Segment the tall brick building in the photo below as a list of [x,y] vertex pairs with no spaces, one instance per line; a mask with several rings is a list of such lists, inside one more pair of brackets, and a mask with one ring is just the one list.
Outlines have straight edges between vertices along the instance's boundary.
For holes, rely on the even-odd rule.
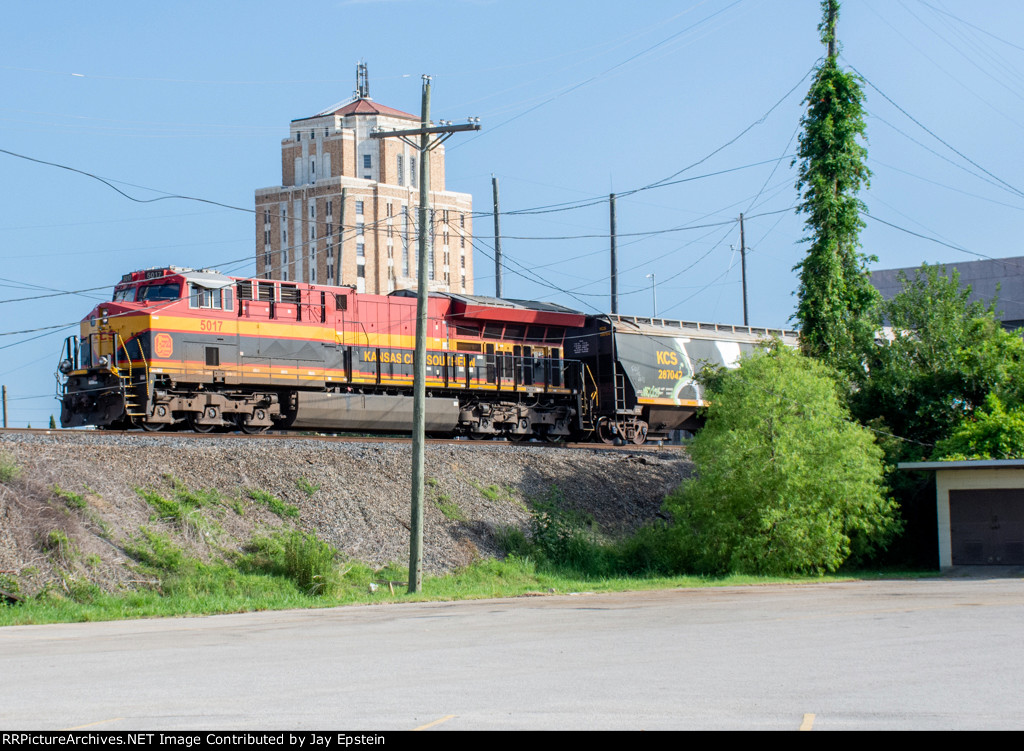
[[[420,117],[375,103],[369,96],[365,64],[360,64],[352,101],[291,122],[289,138],[282,140],[282,185],[256,190],[256,272],[261,277],[333,285],[340,262],[340,282],[363,292],[385,294],[394,290],[415,288],[417,271],[419,180],[418,152],[397,138],[370,139],[372,128],[405,129],[418,127]],[[445,153],[443,145],[430,152],[431,249],[427,259],[430,290],[473,293],[472,252],[472,196],[445,190]],[[342,188],[347,189],[344,211],[344,233],[341,226]]]

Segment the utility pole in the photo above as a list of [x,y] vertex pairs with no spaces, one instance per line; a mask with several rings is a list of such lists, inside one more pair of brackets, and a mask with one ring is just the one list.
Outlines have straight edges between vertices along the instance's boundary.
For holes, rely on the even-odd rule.
[[337,246],[337,253],[335,261],[335,271],[334,286],[341,286],[342,273],[343,248],[345,233],[345,211],[347,195],[347,188],[342,187],[339,222],[339,240]]
[[611,308],[610,312],[613,314],[618,314],[617,273],[616,220],[616,197],[613,192],[609,197],[610,217],[610,262],[611,284]]
[[7,404],[7,390],[5,384],[2,388],[2,404],[3,422],[3,426],[5,429],[8,427]]
[[651,274],[647,274],[646,277],[652,280],[653,308],[653,314],[652,318],[657,318],[657,307],[656,284],[656,275],[652,272]]
[[829,0],[827,13],[828,43],[828,58],[833,61],[836,56],[835,26],[836,24],[837,0]]
[[492,175],[493,205],[494,219],[495,253],[494,257],[495,263],[495,296],[500,299],[503,295],[503,274],[500,225],[499,194],[498,181],[496,177]]
[[739,217],[740,235],[741,268],[742,286],[743,314],[743,320],[744,326],[749,325],[748,320],[747,287],[745,256],[744,221],[742,212]]
[[441,121],[439,126],[430,126],[430,76],[422,75],[421,127],[415,129],[387,131],[377,130],[369,135],[373,138],[397,137],[419,152],[420,171],[417,313],[414,364],[414,388],[412,446],[412,474],[409,575],[408,591],[411,595],[421,590],[424,481],[426,350],[428,307],[428,253],[430,249],[429,206],[429,184],[430,178],[429,153],[455,132],[481,129],[477,118],[471,118],[470,124],[454,125],[449,121]]

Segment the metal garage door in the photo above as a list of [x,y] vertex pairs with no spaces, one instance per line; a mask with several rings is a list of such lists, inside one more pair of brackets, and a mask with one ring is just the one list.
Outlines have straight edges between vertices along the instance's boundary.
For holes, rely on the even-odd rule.
[[1024,489],[988,489],[984,490],[951,490],[949,495],[952,551],[953,565],[997,564],[1004,565],[1024,565]]

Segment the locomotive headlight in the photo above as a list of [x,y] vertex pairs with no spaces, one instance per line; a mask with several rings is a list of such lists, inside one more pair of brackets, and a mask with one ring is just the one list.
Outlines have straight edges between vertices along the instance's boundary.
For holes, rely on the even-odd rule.
[[102,318],[101,323],[106,326],[109,322],[108,315],[108,309],[102,307],[100,311]]
[[100,366],[102,367],[106,367],[109,363],[109,359],[108,357],[104,355],[105,356],[101,356],[98,360]]
[[61,361],[59,366],[59,370],[62,374],[67,375],[72,371],[73,367],[72,363],[69,359],[65,359]]

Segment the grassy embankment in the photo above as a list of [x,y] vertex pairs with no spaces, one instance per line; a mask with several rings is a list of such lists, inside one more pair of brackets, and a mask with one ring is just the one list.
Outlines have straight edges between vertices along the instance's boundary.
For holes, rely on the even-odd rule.
[[[329,545],[295,526],[300,511],[263,490],[248,490],[241,496],[229,499],[214,491],[192,491],[172,478],[170,493],[142,487],[136,491],[152,510],[150,522],[128,539],[112,541],[101,519],[88,518],[131,560],[132,587],[105,592],[89,574],[100,569],[97,556],[83,556],[72,539],[58,528],[38,533],[38,548],[58,574],[45,588],[21,601],[0,606],[0,625],[108,620],[366,604],[523,596],[530,594],[617,591],[731,585],[788,581],[824,581],[822,577],[775,579],[748,576],[708,577],[674,575],[679,569],[667,526],[648,526],[628,538],[606,539],[587,516],[565,510],[557,491],[532,503],[531,529],[504,528],[495,533],[507,558],[481,560],[446,576],[426,577],[420,594],[406,594],[407,569],[398,563],[378,569],[345,557]],[[262,504],[281,520],[280,525],[255,534],[240,548],[219,546],[222,530],[217,520],[229,513],[246,514],[246,504]],[[91,515],[82,495],[55,487],[48,502],[65,514]],[[15,491],[20,478],[18,468],[0,459],[0,483]],[[464,520],[461,509],[445,495],[432,499],[447,519]],[[16,594],[21,584],[16,575],[0,575],[0,590]],[[311,495],[316,486],[302,488]]]

